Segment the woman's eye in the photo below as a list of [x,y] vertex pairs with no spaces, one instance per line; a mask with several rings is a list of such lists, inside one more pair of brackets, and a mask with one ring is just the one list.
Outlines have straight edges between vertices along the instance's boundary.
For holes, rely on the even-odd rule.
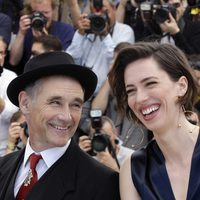
[[130,89],[126,91],[126,92],[128,96],[132,95],[136,93],[136,90],[134,89]]
[[147,81],[146,86],[151,86],[157,84],[157,82],[153,81],[152,82],[148,82]]

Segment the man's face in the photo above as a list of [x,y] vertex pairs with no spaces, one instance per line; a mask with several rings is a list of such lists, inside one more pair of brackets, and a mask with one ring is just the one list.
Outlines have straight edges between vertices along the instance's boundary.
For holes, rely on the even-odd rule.
[[168,3],[171,4],[176,7],[176,21],[179,21],[182,16],[183,16],[185,9],[183,2],[179,0],[169,0]]
[[0,66],[1,68],[4,64],[6,52],[6,45],[1,39],[0,42]]
[[113,147],[115,148],[116,144],[115,141],[117,138],[117,137],[116,133],[115,133],[113,128],[111,124],[109,122],[105,122],[102,127],[103,128],[101,128],[103,132],[107,135],[108,135]]
[[36,11],[40,12],[46,17],[47,21],[47,27],[48,29],[51,24],[53,19],[53,11],[52,4],[51,0],[43,0],[42,2],[38,3],[37,3],[32,0],[31,3],[31,5],[32,11]]
[[[113,25],[115,23],[116,19],[115,14],[115,10],[110,4],[108,0],[103,0],[103,6],[101,11],[99,12],[106,12],[108,15],[110,23],[110,25]],[[94,14],[96,12],[94,7],[91,8],[91,9]]]
[[21,92],[19,96],[20,107],[22,111],[26,117],[29,129],[30,143],[33,149],[37,151],[41,151],[47,149],[55,147],[61,147],[65,145],[75,132],[78,126],[81,115],[83,102],[84,94],[83,90],[79,82],[69,77],[61,76],[51,76],[41,80],[35,94],[30,96],[24,91]]

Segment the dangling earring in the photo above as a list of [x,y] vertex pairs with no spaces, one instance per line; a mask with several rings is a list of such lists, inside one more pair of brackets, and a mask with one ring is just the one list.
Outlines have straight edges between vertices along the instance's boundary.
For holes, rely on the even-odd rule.
[[[179,113],[178,122],[178,126],[176,127],[181,128],[182,126],[180,122],[179,123],[180,112],[181,112],[179,108]],[[178,100],[180,98],[178,95]],[[182,105],[181,108],[182,110]]]

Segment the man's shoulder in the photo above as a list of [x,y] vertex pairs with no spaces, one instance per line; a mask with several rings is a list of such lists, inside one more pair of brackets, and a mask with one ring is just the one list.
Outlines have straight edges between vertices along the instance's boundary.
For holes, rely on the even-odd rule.
[[117,173],[115,172],[110,168],[101,163],[88,154],[84,152],[81,149],[81,154],[80,165],[81,165],[86,168],[88,173],[92,173],[99,172],[96,175],[98,174],[98,176],[107,176],[109,174],[111,175]]
[[5,75],[8,79],[8,76],[12,78],[16,78],[17,76],[17,74],[15,72],[5,68],[3,70],[2,76],[4,76]]
[[115,28],[122,30],[125,30],[123,29],[133,32],[133,29],[128,25],[120,22],[116,22],[115,24]]
[[21,150],[19,151],[15,151],[17,152],[10,153],[2,157],[0,157],[0,171],[3,169],[9,170],[12,166],[13,167],[16,162],[21,154]]

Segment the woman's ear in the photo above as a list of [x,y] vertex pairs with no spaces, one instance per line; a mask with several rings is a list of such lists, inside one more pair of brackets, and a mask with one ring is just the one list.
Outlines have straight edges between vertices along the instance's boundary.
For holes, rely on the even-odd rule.
[[19,106],[21,110],[23,113],[24,114],[25,114],[29,113],[31,100],[28,94],[26,93],[28,92],[22,91],[19,93],[18,99],[19,103]]
[[178,96],[180,96],[180,97],[185,95],[187,91],[188,87],[188,81],[186,77],[185,76],[181,76],[178,81]]

